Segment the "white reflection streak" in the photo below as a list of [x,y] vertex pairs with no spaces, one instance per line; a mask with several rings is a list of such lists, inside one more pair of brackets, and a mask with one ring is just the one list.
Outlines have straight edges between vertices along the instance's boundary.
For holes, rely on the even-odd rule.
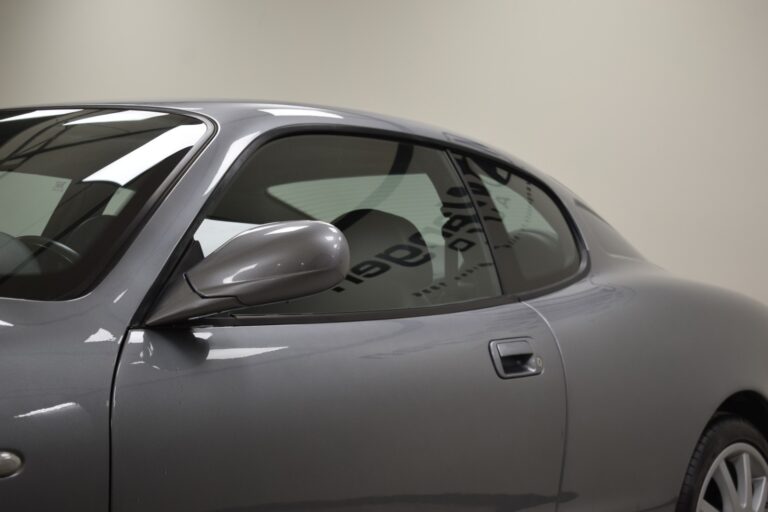
[[58,116],[81,111],[83,109],[46,109],[44,110],[38,110],[18,115],[3,119],[0,119],[0,122],[8,122],[29,119]]
[[213,334],[212,332],[196,332],[192,334],[194,337],[202,340],[206,340],[210,338]]
[[14,324],[0,320],[0,327],[14,327]]
[[271,235],[287,233],[293,232],[307,228],[309,226],[303,225],[299,226],[289,226],[275,229],[264,234],[266,235]]
[[132,344],[140,344],[144,343],[144,336],[145,332],[143,331],[131,331],[129,335],[129,337],[127,343]]
[[23,418],[35,416],[49,413],[77,406],[77,404],[73,402],[68,402],[49,407],[31,411],[23,414],[15,415],[14,418]]
[[110,332],[103,328],[99,328],[97,332],[91,335],[89,338],[85,340],[85,343],[94,343],[103,342],[116,341],[116,337]]
[[242,273],[253,269],[257,267],[259,263],[255,263],[244,267],[240,269],[232,275],[227,277],[223,280],[223,283],[230,284],[232,284],[237,276]]
[[209,194],[218,183],[227,170],[249,143],[259,136],[260,132],[257,132],[241,138],[232,143],[226,153],[213,179],[205,191],[204,196]]
[[205,132],[207,128],[202,124],[179,126],[169,130],[91,175],[81,181],[86,182],[112,182],[120,186],[124,186],[157,164],[180,150],[194,145]]
[[160,112],[133,110],[126,110],[124,111],[99,115],[64,123],[64,126],[87,124],[117,122],[138,121],[169,115],[166,113]]
[[207,360],[218,360],[237,359],[273,352],[289,348],[286,346],[281,347],[249,348],[214,349],[210,349]]
[[305,108],[270,108],[266,109],[260,109],[258,110],[275,116],[299,116],[322,117],[328,118],[343,119],[341,115],[325,111]]

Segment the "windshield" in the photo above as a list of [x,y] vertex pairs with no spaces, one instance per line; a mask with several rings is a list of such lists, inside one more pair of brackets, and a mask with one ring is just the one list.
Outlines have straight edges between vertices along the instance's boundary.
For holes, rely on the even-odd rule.
[[54,109],[0,110],[0,297],[52,300],[72,298],[87,292],[104,272],[155,192],[164,187],[172,171],[206,132],[206,124],[195,118],[163,112],[118,108],[69,108]]

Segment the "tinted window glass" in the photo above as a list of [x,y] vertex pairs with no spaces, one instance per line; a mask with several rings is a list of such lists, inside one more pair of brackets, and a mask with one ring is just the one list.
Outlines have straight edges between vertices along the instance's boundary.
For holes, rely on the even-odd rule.
[[573,276],[580,267],[580,255],[572,232],[562,212],[550,196],[537,185],[508,168],[484,159],[455,155],[472,191],[505,275],[505,283],[508,293],[528,292],[551,285]]
[[45,300],[69,298],[85,293],[105,269],[132,221],[182,158],[205,133],[205,125],[195,119],[168,113],[119,109],[73,109],[54,109],[0,111],[0,296]]
[[313,296],[241,311],[249,314],[354,312],[431,306],[497,296],[500,288],[488,246],[473,207],[447,155],[440,151],[404,143],[360,137],[324,135],[305,135],[274,141],[258,151],[238,174],[230,187],[202,223],[195,236],[204,254],[208,254],[234,235],[247,228],[270,222],[303,219],[323,220],[339,227],[349,242],[352,257],[350,274],[338,287]]

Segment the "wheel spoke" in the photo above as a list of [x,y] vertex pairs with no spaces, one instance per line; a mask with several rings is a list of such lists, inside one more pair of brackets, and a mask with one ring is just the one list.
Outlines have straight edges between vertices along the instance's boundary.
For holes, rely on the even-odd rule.
[[742,452],[734,462],[735,462],[737,477],[737,488],[739,503],[739,505],[742,509],[747,507],[752,501],[753,493],[752,486],[751,455],[746,452]]
[[726,464],[725,460],[721,460],[716,469],[713,478],[720,491],[723,501],[724,511],[737,511],[741,509],[737,492],[736,487]]
[[720,512],[719,510],[709,503],[704,500],[702,500],[699,504],[697,511],[698,512]]
[[760,477],[753,480],[753,498],[751,504],[751,510],[754,512],[761,512],[765,511],[766,505],[766,501],[768,497],[768,489],[766,488],[768,484],[768,479],[765,477]]
[[720,451],[711,464],[701,485],[698,490],[698,499],[696,503],[696,512],[768,512],[768,463],[762,452],[755,445],[745,442],[735,442]]

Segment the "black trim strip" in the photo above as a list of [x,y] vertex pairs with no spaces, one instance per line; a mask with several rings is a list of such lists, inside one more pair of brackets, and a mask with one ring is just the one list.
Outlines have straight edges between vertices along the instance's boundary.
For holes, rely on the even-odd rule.
[[189,321],[186,325],[192,325],[201,327],[275,325],[353,322],[408,318],[426,316],[431,316],[484,309],[516,302],[508,296],[493,297],[426,307],[338,313],[267,315],[243,315],[231,314],[227,317],[209,317]]
[[488,227],[479,207],[478,202],[471,189],[461,166],[457,161],[453,152],[449,150],[445,150],[446,155],[466,192],[471,203],[483,232],[483,236],[487,243],[489,252],[494,265],[494,270],[497,277],[497,281],[504,295],[510,295],[506,289],[507,285],[501,267],[501,259],[497,256],[497,252],[493,247]]

